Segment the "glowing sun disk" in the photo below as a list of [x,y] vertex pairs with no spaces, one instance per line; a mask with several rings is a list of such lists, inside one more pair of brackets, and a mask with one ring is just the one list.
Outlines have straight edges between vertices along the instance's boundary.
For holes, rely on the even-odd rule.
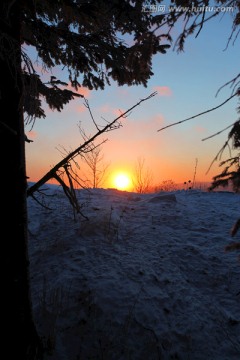
[[117,188],[118,189],[122,190],[127,189],[130,185],[130,177],[129,179],[128,175],[124,174],[119,174],[117,175],[116,175],[114,179],[114,183]]

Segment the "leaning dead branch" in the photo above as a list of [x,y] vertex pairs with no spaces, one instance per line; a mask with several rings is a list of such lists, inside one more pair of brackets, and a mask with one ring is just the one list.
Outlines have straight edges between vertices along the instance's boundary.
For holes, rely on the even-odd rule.
[[[90,137],[85,136],[84,143],[74,150],[69,153],[48,172],[38,181],[27,189],[27,196],[32,196],[42,186],[51,179],[55,179],[62,187],[65,193],[74,209],[74,211],[81,214],[80,207],[77,201],[76,194],[75,194],[73,181],[76,181],[76,178],[70,170],[71,168],[70,164],[76,156],[83,154],[90,151],[95,147],[94,140],[104,133],[118,128],[116,125],[120,119],[126,117],[132,110],[138,106],[143,102],[150,99],[155,96],[158,92],[154,92],[147,97],[142,99],[126,111],[122,113],[116,118],[101,129],[97,126],[95,120],[94,123],[98,131],[94,135]],[[68,186],[64,180],[63,181],[64,175],[66,176],[69,184]],[[90,114],[93,119],[92,113],[90,113]],[[88,109],[90,109],[89,106],[88,104]]]
[[67,177],[69,183],[69,187],[64,181],[63,178],[61,178],[56,172],[54,176],[54,177],[59,183],[62,187],[64,192],[68,199],[73,209],[74,213],[74,219],[76,215],[76,214],[80,214],[82,216],[87,220],[89,219],[81,212],[81,207],[79,204],[74,187],[73,182],[73,178],[70,171],[69,172],[69,167],[71,167],[72,166],[68,163],[63,165],[64,171]]

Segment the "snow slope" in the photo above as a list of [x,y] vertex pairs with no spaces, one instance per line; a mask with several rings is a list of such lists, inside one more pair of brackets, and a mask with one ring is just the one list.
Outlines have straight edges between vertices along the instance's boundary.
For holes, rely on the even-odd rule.
[[239,214],[239,195],[228,192],[179,191],[172,193],[146,194],[142,195],[109,189],[79,190],[78,195],[83,214],[89,217],[88,221],[78,216],[74,218],[72,209],[61,189],[55,186],[48,186],[48,197],[38,196],[52,211],[41,207],[32,199],[28,199],[29,217],[29,251],[30,255],[32,298],[35,318],[39,332],[48,347],[48,353],[45,358],[55,360],[85,360],[90,359],[123,360],[187,359],[194,360],[240,360],[240,265],[237,251],[224,253],[224,247],[232,241],[229,232]]

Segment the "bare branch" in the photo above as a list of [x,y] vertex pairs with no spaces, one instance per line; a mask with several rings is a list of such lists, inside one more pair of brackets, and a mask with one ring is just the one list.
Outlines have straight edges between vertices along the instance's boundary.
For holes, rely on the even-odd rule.
[[[231,87],[233,87],[233,92],[235,92],[235,89],[237,85],[236,81],[240,78],[240,72],[236,77],[231,80],[227,82],[219,88],[216,94],[216,97],[222,89],[227,86],[231,84]],[[234,85],[235,83],[235,87]]]
[[212,135],[202,139],[202,141],[204,141],[214,137],[220,134],[230,128],[235,124],[235,122],[225,128],[221,130],[216,133],[215,133]]
[[206,15],[205,7],[202,15],[202,17],[199,27],[199,29],[196,35],[195,34],[195,38],[197,38],[201,31],[202,30],[205,18],[205,13]]
[[213,111],[223,106],[224,105],[234,97],[240,94],[237,92],[236,92],[223,102],[217,106],[205,111],[198,114],[190,117],[186,119],[182,120],[178,122],[172,123],[168,125],[157,130],[159,132],[168,128],[182,123],[193,119],[197,117],[201,116],[205,114]]
[[141,104],[141,103],[150,99],[156,95],[157,95],[157,92],[153,92],[148,96],[146,98],[140,99],[140,101],[127,110],[122,114],[120,115],[102,129],[97,131],[92,137],[85,141],[85,143],[81,145],[76,149],[70,153],[63,159],[58,163],[47,173],[37,182],[29,188],[28,188],[27,192],[27,196],[30,196],[44,184],[52,178],[56,178],[57,171],[76,156],[81,152],[83,152],[89,145],[93,143],[96,138],[107,131],[111,129],[117,121],[128,114],[135,108]]
[[94,124],[98,131],[100,130],[97,124],[98,123],[96,123],[91,110],[88,100],[84,97],[85,104],[84,102],[85,107],[88,109],[88,110],[91,118]]
[[228,145],[230,153],[231,153],[231,151],[229,145],[229,140],[231,139],[228,139],[221,148],[218,152],[217,154],[212,161],[206,173],[207,175],[210,170],[214,162],[218,160],[219,159],[221,159],[221,157],[223,153],[223,152]]
[[33,198],[39,205],[48,210],[53,210],[47,206],[37,199],[35,195],[32,195]]

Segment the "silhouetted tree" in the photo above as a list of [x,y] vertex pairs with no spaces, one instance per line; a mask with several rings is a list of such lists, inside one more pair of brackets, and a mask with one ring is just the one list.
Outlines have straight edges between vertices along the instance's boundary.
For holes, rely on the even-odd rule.
[[[3,308],[7,313],[7,320],[3,327],[6,340],[1,353],[8,354],[8,358],[17,358],[11,355],[16,351],[15,344],[18,342],[17,357],[25,359],[38,359],[41,346],[33,323],[30,298],[28,260],[26,192],[27,186],[25,155],[24,114],[26,123],[33,123],[37,118],[46,117],[42,104],[43,100],[52,110],[61,111],[65,105],[76,96],[81,96],[81,85],[93,89],[103,89],[106,84],[110,85],[110,79],[116,81],[118,85],[146,85],[152,74],[152,56],[159,53],[165,53],[171,41],[170,31],[178,20],[185,16],[184,27],[176,45],[182,50],[186,36],[201,28],[207,19],[206,13],[192,12],[187,9],[167,11],[163,14],[155,11],[152,7],[162,3],[157,1],[113,0],[115,1],[97,0],[84,1],[80,0],[1,0],[0,7],[0,103],[1,117],[0,126],[2,166],[1,187],[3,195],[2,208],[2,263],[4,271],[4,285],[2,289],[4,304]],[[51,74],[48,81],[44,81],[37,69],[24,51],[27,46],[33,47],[37,53],[40,66],[50,73],[56,65],[68,69],[70,83],[75,90],[66,89],[67,84]],[[239,1],[219,1],[214,2],[220,5],[229,3],[239,7]],[[176,5],[193,5],[190,1],[178,1],[171,1]],[[194,5],[207,5],[208,1],[194,1]],[[239,25],[239,13],[234,19],[234,26]],[[194,18],[191,26],[187,29],[188,20]]]
[[[232,26],[226,46],[226,49],[230,43],[235,44],[240,32],[240,1],[238,0],[227,1],[223,0],[217,0],[210,3],[210,1],[186,1],[171,1],[179,6],[180,11],[183,10],[182,6],[189,9],[192,14],[188,13],[184,15],[186,21],[184,27],[175,44],[178,51],[184,50],[184,45],[186,40],[189,35],[195,34],[196,38],[198,36],[205,22],[222,13],[228,11],[232,17]],[[210,168],[215,161],[220,161],[219,166],[224,168],[221,173],[213,177],[211,186],[208,188],[211,191],[221,186],[225,187],[231,185],[235,192],[240,192],[240,119],[238,115],[237,119],[226,128],[217,132],[203,141],[218,135],[224,131],[230,129],[227,139],[211,163]],[[240,103],[240,72],[232,79],[226,82],[218,91],[227,86],[231,89],[231,94],[227,99],[217,106],[185,119],[166,126],[157,131],[161,131],[172,126],[182,123],[215,110],[223,106],[234,97],[236,97]],[[240,247],[240,243],[238,242],[226,246],[225,251],[238,250]],[[239,229],[240,219],[238,219],[230,232],[231,236],[235,236],[235,235]],[[221,161],[223,153],[227,147],[230,151],[230,157],[223,161]],[[208,9],[212,9],[212,15],[207,16],[208,12]],[[240,114],[240,105],[237,106],[237,114]],[[232,157],[231,152],[233,150],[237,152]],[[198,15],[193,11],[190,10],[195,8]],[[194,18],[193,22],[189,22],[190,18]]]
[[[208,1],[193,1],[171,1],[172,5],[177,5],[177,8],[180,12],[189,9],[188,13],[182,14],[185,21],[183,29],[175,42],[175,48],[179,51],[183,51],[185,43],[188,37],[194,34],[196,38],[201,31],[205,22],[221,14],[227,15],[228,14],[232,16],[232,27],[230,30],[228,40],[226,46],[226,50],[230,43],[234,45],[240,32],[240,1],[234,0],[216,0],[212,2]],[[220,162],[219,166],[224,168],[221,173],[213,177],[209,191],[221,186],[225,187],[231,184],[234,191],[239,192],[240,190],[240,152],[221,162],[221,158],[225,149],[236,150],[240,149],[240,117],[226,128],[209,137],[211,138],[230,128],[227,139],[223,146],[215,157],[212,163],[219,160]],[[227,99],[217,106],[185,119],[166,126],[158,130],[159,131],[190,120],[215,110],[223,106],[234,97],[237,97],[240,101],[240,73],[223,85],[218,91],[227,86],[231,89],[231,94]],[[237,113],[240,113],[240,105],[237,108]]]
[[[237,150],[236,154],[225,160],[220,162],[219,166],[223,168],[222,172],[214,177],[211,185],[209,189],[210,191],[220,186],[224,187],[231,186],[234,192],[240,192],[240,118],[233,124],[226,141],[213,161],[220,160],[224,150],[227,147],[233,150]],[[239,98],[240,96],[240,87],[238,90]],[[238,110],[240,113],[240,106]]]
[[[145,84],[152,75],[152,55],[165,52],[169,45],[162,41],[162,37],[155,34],[152,28],[160,25],[162,20],[142,11],[142,2],[119,1],[41,0],[22,0],[16,1],[2,0],[0,6],[0,69],[1,73],[0,94],[0,103],[1,117],[0,126],[2,166],[1,187],[3,195],[2,208],[2,233],[4,237],[2,243],[2,259],[4,282],[2,290],[6,322],[3,327],[5,338],[2,351],[9,358],[15,358],[15,344],[19,344],[16,357],[26,359],[36,359],[40,357],[41,345],[33,322],[29,282],[29,269],[27,231],[27,214],[26,197],[27,183],[25,159],[24,113],[26,123],[34,122],[36,118],[46,117],[41,102],[47,103],[51,109],[61,111],[65,105],[76,96],[82,96],[76,91],[83,86],[93,89],[101,89],[113,79],[120,85],[126,84],[131,85]],[[48,82],[43,80],[24,50],[28,46],[35,48],[39,59],[38,65],[50,72],[53,67],[60,65],[68,69],[70,84],[76,89],[72,91],[66,88],[67,84],[51,75]],[[131,38],[131,46],[125,43],[119,34],[129,34]]]
[[107,175],[107,172],[109,167],[109,163],[104,163],[104,156],[102,153],[102,148],[98,146],[91,151],[87,153],[82,155],[82,157],[87,165],[89,169],[88,183],[90,184],[90,187],[94,188],[98,188],[103,185],[105,179]]
[[134,176],[132,180],[133,185],[134,189],[137,193],[146,193],[149,191],[151,183],[152,183],[152,173],[148,167],[147,169],[145,165],[145,161],[144,157],[139,157],[136,162],[134,172]]
[[[102,146],[107,140],[105,139],[100,143],[96,144],[95,142],[91,142],[88,147],[85,151],[81,152],[81,159],[87,166],[87,174],[85,174],[86,179],[85,181],[88,185],[86,186],[94,188],[98,188],[103,185],[109,170],[110,163],[104,162],[104,156]],[[88,109],[93,122],[97,130],[97,131],[101,130],[94,118],[89,104],[85,98],[85,105]],[[82,138],[84,142],[88,142],[89,138],[79,123],[79,130]],[[113,130],[118,128],[122,125],[117,121],[113,123],[109,130]]]

